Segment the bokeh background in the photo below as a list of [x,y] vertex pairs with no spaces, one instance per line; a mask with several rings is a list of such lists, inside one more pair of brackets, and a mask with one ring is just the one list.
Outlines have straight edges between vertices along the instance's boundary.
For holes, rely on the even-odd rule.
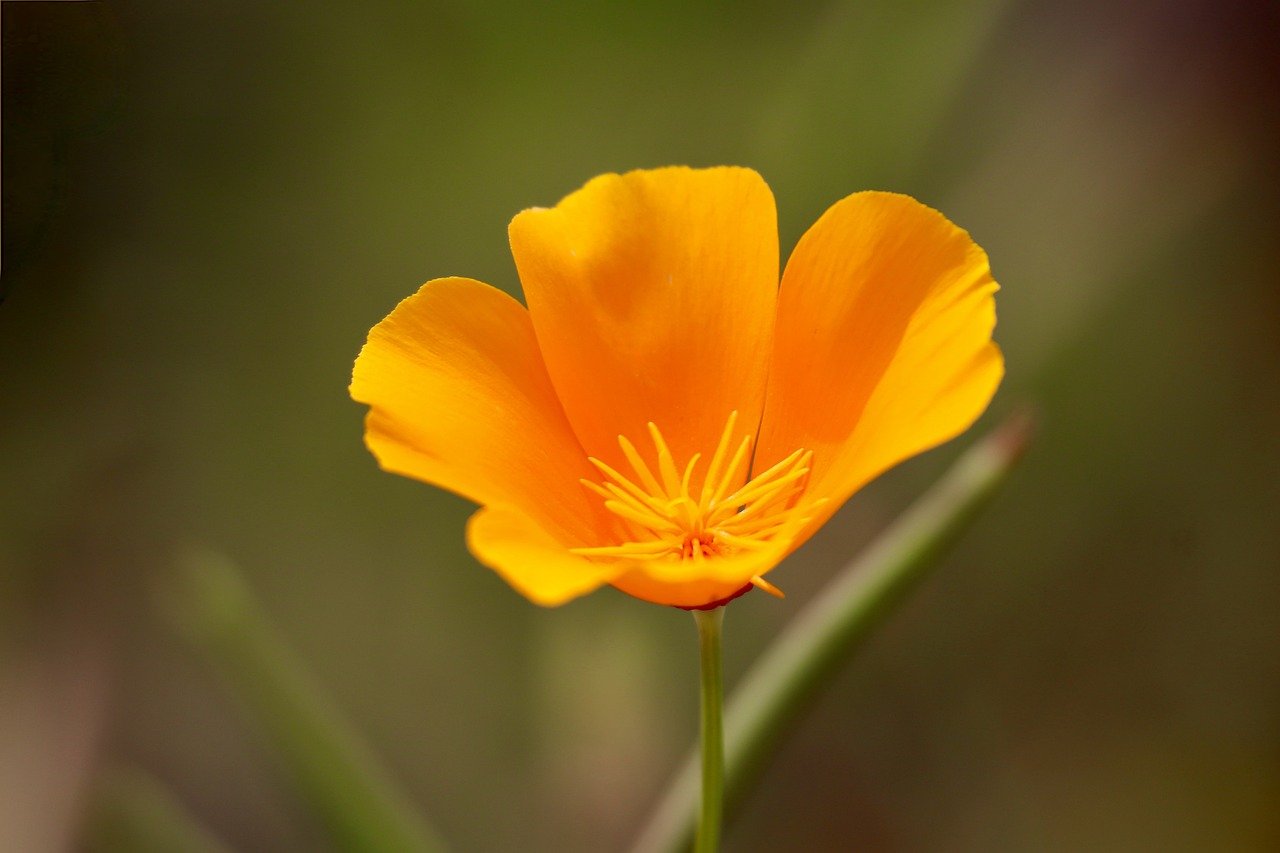
[[881,478],[774,576],[789,598],[746,595],[725,620],[730,684],[814,593],[977,437],[1022,402],[1038,407],[1042,430],[1023,467],[945,564],[852,662],[794,731],[727,833],[731,850],[1280,850],[1280,270],[1278,10],[1273,2],[669,2],[7,2],[3,3],[3,301],[0,312],[0,850],[116,849],[96,817],[104,768],[139,769],[232,848],[255,851],[326,849],[326,837],[244,705],[170,625],[155,594],[183,547],[211,546],[237,562],[278,630],[457,850],[623,850],[696,733],[694,630],[687,615],[604,591],[555,611],[530,606],[464,550],[465,501],[379,471],[361,444],[362,410],[345,396],[351,363],[369,327],[427,278],[464,273],[519,293],[504,226],[520,208],[553,202],[597,173],[673,163],[752,165],[778,198],[784,252],[829,203],[859,188],[913,193],[971,231],[993,258],[1008,379],[976,431]]

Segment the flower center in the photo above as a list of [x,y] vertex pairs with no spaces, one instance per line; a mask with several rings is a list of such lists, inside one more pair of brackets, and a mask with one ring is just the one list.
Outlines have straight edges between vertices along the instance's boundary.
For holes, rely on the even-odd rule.
[[[702,455],[695,452],[681,471],[656,424],[648,423],[657,462],[655,474],[630,441],[619,435],[619,447],[635,475],[628,477],[593,456],[588,459],[605,477],[602,483],[582,480],[584,486],[603,498],[605,507],[622,521],[627,541],[617,545],[571,549],[582,556],[644,560],[698,560],[729,556],[740,552],[763,549],[779,531],[797,520],[797,502],[807,486],[813,452],[798,449],[765,471],[748,478],[753,436],[745,434],[731,452],[738,412],[730,413],[717,447],[700,481],[696,473]],[[776,594],[777,590],[756,576],[751,582]]]

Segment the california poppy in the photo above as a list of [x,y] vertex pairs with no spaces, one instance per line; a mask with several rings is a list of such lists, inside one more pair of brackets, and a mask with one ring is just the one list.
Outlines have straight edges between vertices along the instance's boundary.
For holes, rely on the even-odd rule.
[[525,209],[509,224],[510,243],[528,307],[490,285],[462,277],[430,280],[373,328],[355,364],[350,395],[368,406],[365,441],[383,468],[446,488],[482,505],[468,523],[467,540],[474,555],[537,604],[559,604],[607,583],[647,601],[689,608],[713,606],[755,586],[775,591],[764,575],[813,534],[853,493],[886,469],[963,432],[985,409],[1004,372],[1001,354],[993,341],[995,285],[985,252],[943,215],[905,195],[857,192],[831,206],[798,242],[780,279],[775,202],[765,181],[749,168],[672,168],[599,176],[552,208]]

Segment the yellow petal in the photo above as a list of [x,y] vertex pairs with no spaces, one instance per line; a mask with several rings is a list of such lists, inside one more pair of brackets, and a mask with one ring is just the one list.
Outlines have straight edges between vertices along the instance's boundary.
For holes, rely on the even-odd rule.
[[489,505],[474,514],[467,525],[467,538],[470,549],[479,560],[495,570],[512,586],[533,602],[545,606],[555,606],[592,591],[613,578],[623,568],[617,564],[587,560],[569,552],[557,538],[540,527],[523,512],[508,505]]
[[771,191],[755,171],[728,167],[700,170],[676,167],[597,177],[550,209],[530,209],[516,216],[509,229],[511,245],[545,362],[568,418],[587,452],[617,467],[625,464],[616,439],[621,433],[634,441],[647,434],[646,423],[657,423],[677,460],[714,448],[729,412],[737,409],[743,424],[759,423],[776,301],[778,265],[776,213]]
[[802,446],[815,452],[807,499],[830,498],[813,516],[810,533],[858,488],[894,464],[960,434],[984,411],[1004,372],[1001,357],[991,338],[995,320],[994,283],[985,253],[961,230],[937,212],[906,196],[864,191],[839,201],[802,237],[786,267],[781,285],[774,354],[757,465],[766,465]]
[[579,486],[579,478],[593,474],[561,410],[543,366],[527,311],[513,298],[490,286],[466,278],[432,280],[396,307],[390,315],[373,328],[355,364],[350,391],[353,398],[371,406],[366,422],[366,443],[383,468],[446,488],[481,504],[500,503],[519,507],[536,525],[569,546],[594,542],[593,525],[600,511]]

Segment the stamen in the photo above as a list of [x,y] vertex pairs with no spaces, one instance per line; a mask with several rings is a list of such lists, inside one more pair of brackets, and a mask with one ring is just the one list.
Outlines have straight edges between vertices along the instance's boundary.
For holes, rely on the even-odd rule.
[[723,433],[709,465],[701,492],[699,503],[705,506],[709,504],[715,482],[731,441],[734,427],[738,417],[738,411],[733,409],[728,418]]
[[649,494],[605,463],[594,457],[588,457],[588,461],[603,473],[605,477],[643,501],[649,499]]
[[634,495],[611,483],[606,483],[605,488],[608,493],[606,500],[615,498],[636,507],[640,511],[650,512],[661,517],[667,517],[667,506],[665,502],[648,496],[638,498]]
[[663,490],[632,444],[624,436],[618,435],[618,443],[623,453],[642,483],[651,495],[663,494]]
[[753,576],[749,581],[756,587],[780,599],[785,598],[785,594],[777,587],[759,576]]
[[768,543],[753,537],[735,535],[722,530],[717,530],[716,539],[744,550],[764,550]]
[[701,457],[701,453],[695,452],[687,465],[681,481],[681,493],[687,496],[690,494],[690,484],[692,475],[696,465]]
[[[604,482],[581,481],[588,490],[603,499],[604,508],[627,524],[623,536],[636,538],[613,545],[570,549],[573,553],[590,558],[641,560],[692,560],[696,562],[769,549],[773,538],[787,529],[797,529],[809,520],[799,517],[798,504],[808,485],[813,453],[798,449],[755,476],[749,477],[753,436],[747,434],[735,443],[736,411],[730,413],[694,498],[697,469],[702,453],[694,453],[681,470],[658,426],[647,423],[657,467],[651,466],[629,440],[619,435],[618,444],[634,474],[629,478],[594,456],[588,460],[602,474]],[[750,582],[768,593],[782,596],[775,586],[755,575]],[[822,501],[807,503],[809,509]]]
[[737,470],[747,462],[748,452],[751,445],[751,436],[746,436],[740,444],[731,461],[719,485],[716,489],[707,507],[712,507],[720,503],[720,502],[737,478]]
[[586,488],[600,496],[606,500],[612,499],[613,495],[603,486],[594,482],[581,477],[579,481]]
[[728,502],[717,511],[715,518],[724,512],[724,507],[742,507],[737,513],[727,517],[726,521],[734,519],[741,520],[753,517],[772,507],[778,496],[807,474],[807,468],[792,472],[773,483],[767,483],[752,488],[748,500]]
[[[767,538],[780,531],[787,526],[791,519],[791,515],[784,515],[781,520],[775,516],[768,516],[762,519],[749,520],[742,522],[735,520],[721,524],[717,529],[724,532],[744,537]],[[798,523],[804,521],[798,519]]]
[[657,454],[659,469],[668,496],[674,497],[679,494],[680,477],[671,452],[657,427],[652,421],[647,424]]
[[717,510],[718,514],[727,510],[731,512],[736,508],[741,508],[740,512],[745,513],[752,505],[767,506],[778,493],[804,477],[808,472],[807,468],[792,470],[780,476],[776,476],[780,470],[784,470],[785,463],[794,462],[801,452],[797,453],[752,480],[732,495]]
[[680,528],[670,524],[668,520],[649,512],[641,512],[636,510],[633,504],[610,500],[605,502],[605,507],[616,515],[634,522],[656,533],[665,530],[672,532],[679,532]]
[[695,529],[698,525],[698,521],[700,517],[700,508],[690,499],[682,496],[669,504],[671,514],[678,519],[686,530]]

